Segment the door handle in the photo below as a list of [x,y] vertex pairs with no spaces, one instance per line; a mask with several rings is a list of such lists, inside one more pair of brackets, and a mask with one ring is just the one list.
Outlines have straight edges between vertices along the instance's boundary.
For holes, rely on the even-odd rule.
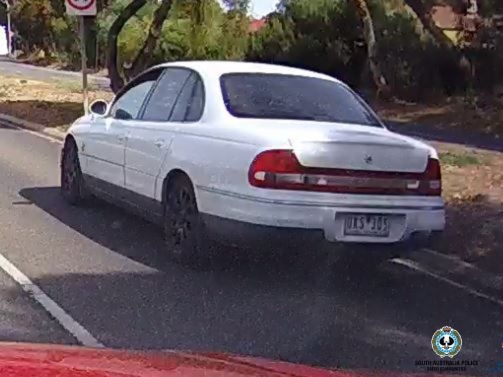
[[164,146],[165,145],[165,141],[163,139],[159,139],[153,144],[157,147],[160,148]]

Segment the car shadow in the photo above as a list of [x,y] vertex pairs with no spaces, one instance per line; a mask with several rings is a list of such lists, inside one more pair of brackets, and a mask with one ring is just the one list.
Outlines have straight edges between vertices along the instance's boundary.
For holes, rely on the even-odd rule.
[[[58,187],[34,187],[21,190],[20,195],[66,225],[95,242],[123,256],[153,268],[147,272],[71,273],[42,275],[33,279],[47,294],[105,345],[116,348],[157,349],[175,349],[210,352],[227,352],[330,367],[415,370],[414,360],[429,360],[433,357],[430,342],[434,330],[445,324],[455,327],[469,340],[462,350],[466,359],[492,358],[503,327],[498,310],[450,286],[443,286],[441,296],[437,295],[439,283],[403,267],[392,264],[363,280],[334,275],[333,270],[321,259],[307,267],[303,259],[288,261],[273,257],[251,258],[223,258],[228,262],[204,271],[196,271],[171,263],[164,255],[161,234],[156,226],[100,201],[80,207],[69,206],[61,199]],[[491,323],[493,329],[481,329],[478,323]]]
[[[187,270],[191,268],[180,266],[171,262],[166,252],[160,227],[143,219],[130,214],[122,209],[95,198],[80,206],[70,206],[61,197],[59,187],[35,187],[22,189],[19,194],[28,201],[19,203],[15,205],[26,205],[32,203],[81,234],[99,244],[130,259],[157,270],[170,273],[175,269]],[[310,278],[317,277],[322,269],[329,273],[329,267],[326,263],[326,255],[320,252],[318,258],[317,251],[279,250],[275,253],[269,253],[218,246],[210,263],[202,267],[201,272],[216,272],[222,277],[258,280],[263,284],[273,283],[306,287],[310,284],[318,284]],[[318,269],[318,273],[313,275],[313,270]]]

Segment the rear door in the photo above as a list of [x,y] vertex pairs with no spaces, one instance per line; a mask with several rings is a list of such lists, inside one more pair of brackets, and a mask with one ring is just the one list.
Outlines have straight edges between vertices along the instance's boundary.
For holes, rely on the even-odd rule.
[[173,67],[165,69],[148,99],[140,116],[141,121],[132,126],[126,149],[125,177],[127,189],[148,198],[155,198],[156,181],[163,161],[168,153],[176,131],[185,116],[187,90],[191,90],[193,83],[193,73],[190,69]]

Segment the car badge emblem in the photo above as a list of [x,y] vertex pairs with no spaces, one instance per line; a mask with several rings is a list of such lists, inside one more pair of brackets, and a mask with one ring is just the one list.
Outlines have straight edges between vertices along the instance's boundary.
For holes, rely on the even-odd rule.
[[373,160],[372,156],[368,155],[366,155],[364,159],[364,160],[367,164],[371,164],[373,161]]

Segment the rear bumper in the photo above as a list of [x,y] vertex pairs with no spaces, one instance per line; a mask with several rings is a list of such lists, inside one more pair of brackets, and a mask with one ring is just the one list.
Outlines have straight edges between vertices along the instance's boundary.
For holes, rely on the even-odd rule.
[[253,224],[240,221],[232,220],[210,215],[202,214],[203,220],[211,237],[225,244],[250,250],[267,251],[275,251],[279,249],[304,250],[320,250],[329,251],[335,249],[339,249],[345,253],[354,252],[358,253],[362,250],[384,254],[388,257],[398,256],[408,252],[432,245],[440,235],[439,231],[427,232],[417,231],[406,239],[393,243],[378,244],[374,243],[360,243],[356,242],[344,243],[330,242],[326,240],[323,230],[315,229],[280,227]]
[[[198,202],[200,211],[204,214],[211,231],[235,238],[243,245],[258,240],[266,240],[266,242],[280,242],[292,239],[299,244],[318,240],[332,243],[375,244],[403,244],[418,238],[426,238],[443,230],[445,225],[445,212],[442,198],[432,197],[348,195],[309,193],[294,193],[286,192],[280,197],[258,197],[236,194],[198,187]],[[343,215],[349,213],[379,214],[391,216],[392,222],[389,237],[346,236],[343,231],[344,221]]]

